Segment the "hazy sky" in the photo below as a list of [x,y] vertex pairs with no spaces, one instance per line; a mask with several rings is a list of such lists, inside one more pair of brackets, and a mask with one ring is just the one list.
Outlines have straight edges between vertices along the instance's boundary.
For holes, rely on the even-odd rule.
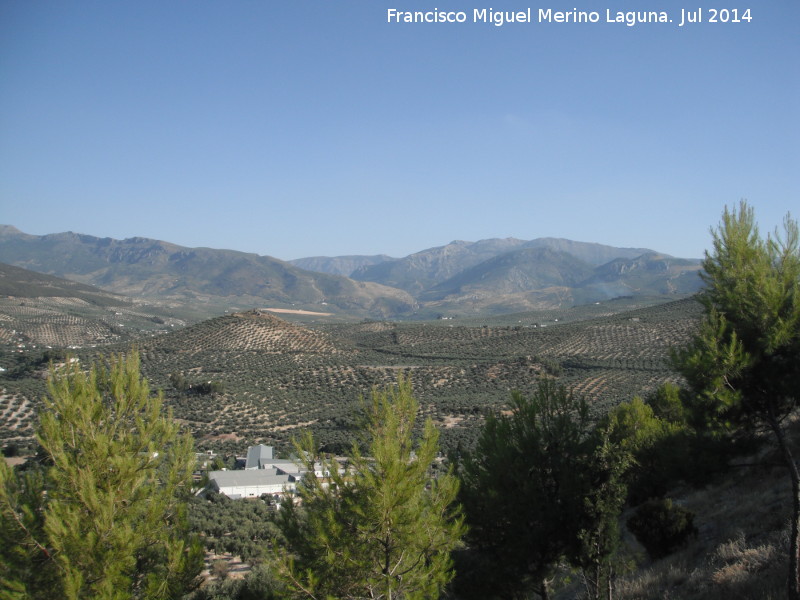
[[[672,0],[511,1],[467,0],[273,0],[46,1],[0,0],[0,222],[37,234],[71,231],[118,238],[145,236],[185,245],[235,249],[289,259],[306,256],[386,253],[397,257],[457,239],[562,237],[621,246],[649,247],[678,256],[699,257],[709,245],[709,227],[718,223],[723,207],[745,198],[754,205],[763,230],[773,229],[788,211],[800,217],[800,7],[796,0],[716,5],[750,12],[751,22],[710,23],[710,9],[703,9],[704,22],[680,27],[681,10],[698,6]],[[466,23],[386,23],[389,10],[464,11]],[[539,23],[538,9],[597,11],[599,23]],[[473,10],[531,10],[533,23],[473,23]],[[673,23],[606,23],[607,11],[667,11]]]

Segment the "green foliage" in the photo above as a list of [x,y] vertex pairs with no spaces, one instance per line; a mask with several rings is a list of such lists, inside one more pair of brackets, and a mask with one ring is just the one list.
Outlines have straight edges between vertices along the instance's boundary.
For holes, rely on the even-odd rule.
[[786,217],[782,240],[778,234],[762,239],[759,234],[753,210],[743,200],[736,211],[725,210],[720,227],[713,231],[713,252],[707,253],[703,264],[705,288],[701,295],[705,316],[700,329],[687,347],[674,354],[673,362],[689,384],[691,417],[693,425],[710,437],[743,431],[747,432],[766,424],[772,431],[792,482],[793,511],[788,586],[788,597],[800,600],[800,475],[783,427],[784,420],[795,409],[800,398],[800,233],[797,222]]
[[450,555],[465,530],[459,507],[453,505],[458,489],[457,478],[450,472],[432,479],[429,468],[438,454],[438,435],[431,422],[426,422],[421,438],[414,444],[413,433],[418,406],[408,381],[401,379],[397,387],[383,391],[375,390],[365,408],[364,441],[368,455],[364,455],[354,443],[348,470],[342,473],[334,460],[324,459],[316,466],[326,477],[314,476],[316,445],[309,434],[297,445],[298,452],[309,471],[298,488],[303,508],[298,508],[290,501],[284,503],[279,512],[279,523],[287,541],[287,550],[276,564],[282,579],[292,591],[292,597],[311,598],[340,598],[435,599],[454,575]]
[[[201,548],[185,534],[185,505],[190,486],[194,458],[191,437],[182,434],[169,414],[162,414],[160,397],[151,397],[147,382],[139,376],[139,356],[134,352],[126,358],[115,358],[109,371],[94,367],[86,375],[75,361],[51,374],[38,439],[49,462],[40,489],[46,490],[46,499],[31,500],[30,495],[37,487],[27,479],[21,484],[5,473],[2,498],[3,527],[15,530],[16,545],[10,551],[30,553],[28,559],[42,566],[35,573],[24,571],[15,576],[32,597],[37,597],[43,579],[49,580],[63,598],[178,598],[191,587],[202,565]],[[37,523],[25,524],[32,519],[42,519]]]
[[542,365],[546,373],[555,377],[561,376],[563,373],[563,369],[561,365],[557,360],[553,359],[545,359],[542,361]]
[[612,522],[624,499],[624,487],[620,478],[625,468],[624,452],[612,446],[608,437],[598,439],[591,435],[586,403],[549,378],[540,379],[536,392],[528,398],[517,392],[512,393],[510,414],[488,417],[474,453],[464,459],[462,497],[470,530],[468,538],[473,553],[464,557],[464,576],[458,582],[458,594],[473,598],[508,598],[534,587],[542,594],[546,594],[546,582],[558,561],[564,556],[589,568],[602,564],[614,550],[616,533]]
[[628,528],[645,548],[651,558],[656,559],[663,558],[683,546],[690,537],[697,534],[697,530],[694,524],[694,514],[689,510],[679,505],[673,503],[671,499],[652,499],[639,506],[627,522]]
[[192,532],[198,534],[204,542],[205,548],[218,554],[227,553],[240,556],[242,560],[251,564],[263,559],[267,550],[265,542],[279,535],[278,529],[273,520],[273,509],[261,500],[256,500],[244,502],[230,499],[223,494],[209,493],[206,498],[193,498],[189,505],[189,523]]
[[620,404],[604,418],[604,426],[608,428],[617,442],[637,453],[652,447],[660,440],[675,434],[681,429],[670,422],[657,417],[651,405],[644,402],[641,397],[636,396],[629,402]]
[[704,485],[725,469],[731,458],[744,451],[754,451],[755,439],[742,439],[733,443],[726,437],[695,430],[684,418],[688,411],[684,404],[684,396],[676,386],[668,384],[661,387],[644,402],[640,397],[634,397],[632,401],[620,404],[601,420],[601,427],[610,427],[614,441],[633,453],[634,462],[627,475],[629,493],[628,500],[634,506],[648,499],[660,497],[676,484]]
[[647,404],[652,408],[654,416],[668,423],[679,426],[683,426],[687,425],[687,411],[681,393],[681,388],[673,383],[667,382],[661,386],[652,394],[647,398]]
[[600,423],[600,428],[606,430],[614,442],[631,453],[634,460],[626,475],[629,486],[629,499],[634,505],[652,497],[662,496],[675,482],[686,478],[688,465],[692,464],[689,457],[692,432],[685,427],[658,417],[652,406],[644,402],[640,397],[636,396],[630,402],[622,403],[610,412]]
[[207,381],[189,385],[189,391],[194,394],[203,395],[220,394],[224,392],[224,383],[220,381]]
[[171,385],[176,391],[181,392],[185,392],[189,388],[189,384],[186,379],[183,375],[179,373],[174,372],[169,374],[169,381]]
[[615,441],[610,428],[596,428],[593,434],[594,449],[585,466],[584,476],[587,482],[582,513],[576,516],[582,522],[582,528],[578,533],[579,546],[577,554],[571,558],[573,563],[581,567],[589,598],[599,600],[602,590],[611,588],[614,574],[626,568],[619,556],[620,545],[619,516],[628,493],[628,472],[634,461],[631,451]]
[[225,560],[217,560],[212,563],[210,570],[211,575],[219,580],[223,580],[227,578],[229,573],[229,569],[228,564]]
[[0,546],[0,597],[12,600],[31,598],[47,598],[59,589],[60,583],[52,566],[52,551],[37,541],[46,539],[43,532],[45,503],[43,470],[33,469],[16,475],[4,460],[0,460],[0,538],[4,541]]
[[741,424],[752,425],[754,419],[780,418],[794,408],[800,395],[800,241],[797,223],[786,217],[783,240],[776,235],[763,240],[759,236],[752,208],[742,201],[738,211],[725,210],[720,228],[714,232],[714,250],[703,262],[705,287],[701,299],[707,311],[701,329],[687,348],[675,356],[676,364],[695,394],[695,408],[704,422],[724,427]]
[[285,598],[281,586],[276,580],[268,564],[259,563],[242,579],[229,577],[223,581],[213,582],[185,596],[183,600],[276,600]]

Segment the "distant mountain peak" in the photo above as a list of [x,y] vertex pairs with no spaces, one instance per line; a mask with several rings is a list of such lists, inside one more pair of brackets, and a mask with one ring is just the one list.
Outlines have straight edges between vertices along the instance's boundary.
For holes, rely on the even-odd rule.
[[256,254],[200,247],[190,248],[140,236],[119,240],[69,232],[39,236],[25,234],[12,226],[0,226],[0,261],[90,284],[119,293],[171,301],[207,302],[235,307],[271,306],[384,318],[423,314],[431,310],[500,310],[543,305],[564,306],[591,302],[621,295],[688,294],[698,290],[700,261],[675,258],[644,248],[623,248],[551,237],[522,240],[513,237],[484,239],[474,242],[458,240],[396,259],[385,255],[304,258],[287,262]]
[[77,234],[70,232],[40,236],[20,234],[8,228],[9,233],[0,238],[0,260],[13,265],[86,283],[129,296],[151,297],[166,300],[209,302],[242,306],[262,305],[266,302],[313,310],[324,304],[329,310],[379,317],[410,312],[416,306],[413,298],[405,292],[375,283],[356,282],[343,276],[327,275],[308,271],[271,257],[229,250],[217,250],[209,248],[188,248],[145,237],[133,237],[122,240]]
[[10,225],[6,225],[0,224],[0,236],[4,236],[9,235],[18,236],[27,235],[15,227]]

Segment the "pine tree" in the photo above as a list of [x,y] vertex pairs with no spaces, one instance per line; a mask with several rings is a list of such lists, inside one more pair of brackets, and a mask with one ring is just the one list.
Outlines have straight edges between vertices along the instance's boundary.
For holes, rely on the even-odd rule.
[[276,568],[295,598],[323,598],[404,600],[437,598],[453,576],[450,554],[464,532],[460,508],[453,505],[459,484],[452,472],[433,478],[430,468],[438,453],[438,435],[431,422],[426,422],[421,438],[414,444],[414,429],[417,407],[409,382],[401,380],[397,387],[384,391],[374,390],[366,411],[364,429],[367,454],[362,454],[357,444],[353,446],[347,471],[341,473],[336,460],[323,459],[321,465],[324,477],[314,476],[316,449],[309,434],[297,447],[308,472],[299,488],[301,507],[286,501],[280,511],[280,525],[289,545]]
[[[477,556],[466,591],[470,597],[495,598],[528,597],[528,590],[533,588],[542,599],[549,597],[548,582],[558,561],[563,557],[577,557],[581,551],[581,530],[589,543],[590,529],[596,532],[597,539],[605,534],[586,521],[587,507],[583,502],[589,493],[587,472],[594,453],[588,418],[588,406],[550,378],[542,378],[532,396],[526,397],[518,392],[512,393],[510,413],[488,417],[475,451],[465,458],[462,468],[463,489],[462,497],[470,530],[468,539]],[[592,500],[592,512],[604,512],[598,496]]]
[[719,229],[713,230],[713,251],[705,254],[703,279],[706,285],[699,298],[706,308],[705,317],[698,332],[688,347],[674,355],[674,363],[686,379],[692,392],[691,405],[696,426],[702,424],[709,430],[729,432],[765,425],[772,431],[792,482],[793,512],[790,554],[789,598],[800,600],[800,475],[783,427],[783,420],[796,408],[800,395],[800,238],[796,221],[785,218],[783,240],[777,235],[760,238],[752,208],[742,201],[737,212],[725,209]]
[[[202,565],[202,549],[187,536],[185,508],[194,464],[192,439],[181,432],[169,413],[163,414],[161,396],[153,397],[145,380],[139,376],[139,356],[135,353],[112,360],[110,372],[98,367],[85,374],[75,361],[60,369],[52,368],[38,439],[50,466],[46,469],[42,485],[47,497],[40,511],[41,523],[35,523],[30,502],[24,502],[18,490],[19,484],[6,470],[0,501],[4,530],[11,530],[16,541],[16,564],[25,563],[23,555],[41,567],[36,573],[24,572],[14,585],[23,585],[32,597],[123,599],[134,598],[177,598],[190,589]],[[41,578],[50,578],[58,588],[41,597],[37,591]]]
[[60,585],[52,567],[50,550],[36,540],[43,540],[44,512],[45,499],[42,469],[33,469],[16,475],[5,461],[0,460],[0,544],[0,598],[7,600],[24,600],[30,598],[46,598],[58,593]]
[[576,555],[571,558],[573,563],[581,567],[588,598],[598,600],[604,596],[608,600],[612,599],[615,572],[619,564],[618,555],[620,544],[619,518],[627,495],[627,475],[634,461],[632,453],[614,439],[613,424],[596,428],[593,435],[594,450],[585,465],[584,478],[584,504],[580,513],[573,516],[584,525],[578,533],[579,544]]

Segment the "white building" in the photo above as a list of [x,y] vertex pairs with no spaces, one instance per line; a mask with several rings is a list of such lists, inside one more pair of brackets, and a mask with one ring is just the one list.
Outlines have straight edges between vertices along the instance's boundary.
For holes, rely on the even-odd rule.
[[229,471],[213,471],[209,473],[209,487],[233,499],[242,498],[258,498],[263,495],[280,496],[287,493],[295,492],[295,476],[279,472],[277,468],[266,469],[237,470]]
[[[260,445],[249,447],[244,470],[220,471],[209,472],[209,487],[231,498],[258,498],[265,494],[277,497],[282,495],[295,493],[297,482],[301,481],[304,474],[308,471],[305,466],[294,460],[273,458],[274,452],[271,446]],[[314,463],[314,475],[319,478],[328,478],[330,474],[319,461]],[[340,465],[339,472],[344,474],[344,470]]]

